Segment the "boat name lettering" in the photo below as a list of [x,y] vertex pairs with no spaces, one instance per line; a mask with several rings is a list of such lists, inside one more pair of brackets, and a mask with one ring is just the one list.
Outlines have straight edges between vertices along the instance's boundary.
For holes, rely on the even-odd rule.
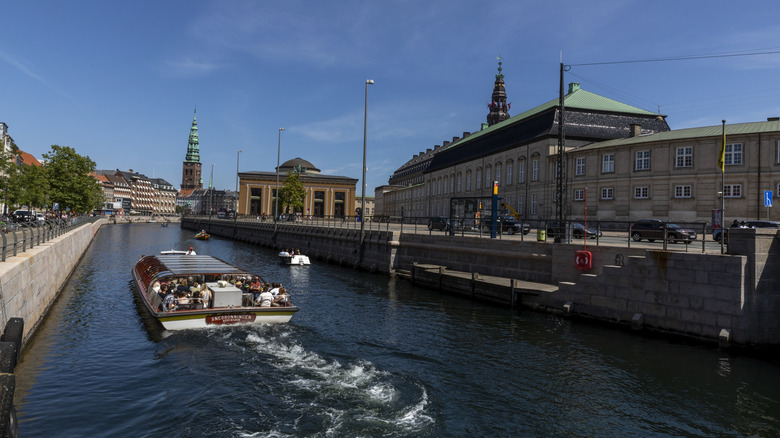
[[251,322],[255,322],[256,315],[251,313],[249,314],[238,314],[216,315],[211,315],[206,317],[206,323],[215,325],[226,324],[230,324]]

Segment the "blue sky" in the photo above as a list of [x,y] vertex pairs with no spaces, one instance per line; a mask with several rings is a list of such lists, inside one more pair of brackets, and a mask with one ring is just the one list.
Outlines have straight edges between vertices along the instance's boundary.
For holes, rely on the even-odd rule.
[[300,156],[329,174],[361,178],[365,79],[376,81],[368,90],[367,195],[414,154],[478,128],[486,117],[500,53],[512,116],[557,97],[560,55],[571,67],[564,82],[580,82],[586,90],[665,115],[672,129],[764,120],[780,114],[780,54],[703,59],[684,61],[583,66],[577,64],[780,50],[779,2],[665,1],[515,1],[493,2],[456,0],[402,1],[347,0],[207,1],[13,1],[3,2],[3,36],[0,40],[0,118],[19,147],[39,158],[54,144],[70,146],[95,161],[99,169],[129,169],[167,180],[178,188],[194,107],[197,111],[205,186],[213,165],[215,187],[234,189],[238,149],[241,171],[275,169],[279,127],[286,127],[281,138],[281,162]]

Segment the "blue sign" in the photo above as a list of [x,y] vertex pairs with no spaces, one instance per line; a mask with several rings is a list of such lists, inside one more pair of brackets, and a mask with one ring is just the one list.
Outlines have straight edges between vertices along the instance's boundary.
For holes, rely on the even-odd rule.
[[764,201],[765,207],[772,207],[773,193],[773,192],[769,190],[765,190],[767,191],[764,191]]

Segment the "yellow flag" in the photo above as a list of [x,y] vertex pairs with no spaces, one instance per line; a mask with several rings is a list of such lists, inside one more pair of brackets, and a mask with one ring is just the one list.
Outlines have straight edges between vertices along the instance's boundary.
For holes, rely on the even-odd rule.
[[725,120],[723,126],[722,142],[720,151],[718,159],[718,166],[723,174],[725,172],[725,161],[726,143],[725,124]]

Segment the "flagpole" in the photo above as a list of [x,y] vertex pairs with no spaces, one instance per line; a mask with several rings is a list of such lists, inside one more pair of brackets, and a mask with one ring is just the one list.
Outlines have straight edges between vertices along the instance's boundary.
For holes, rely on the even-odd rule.
[[726,121],[722,119],[722,142],[720,154],[721,182],[721,236],[720,243],[722,255],[724,252],[724,241],[726,238],[726,232],[725,225],[726,227],[725,204],[725,154],[726,142],[725,125]]

